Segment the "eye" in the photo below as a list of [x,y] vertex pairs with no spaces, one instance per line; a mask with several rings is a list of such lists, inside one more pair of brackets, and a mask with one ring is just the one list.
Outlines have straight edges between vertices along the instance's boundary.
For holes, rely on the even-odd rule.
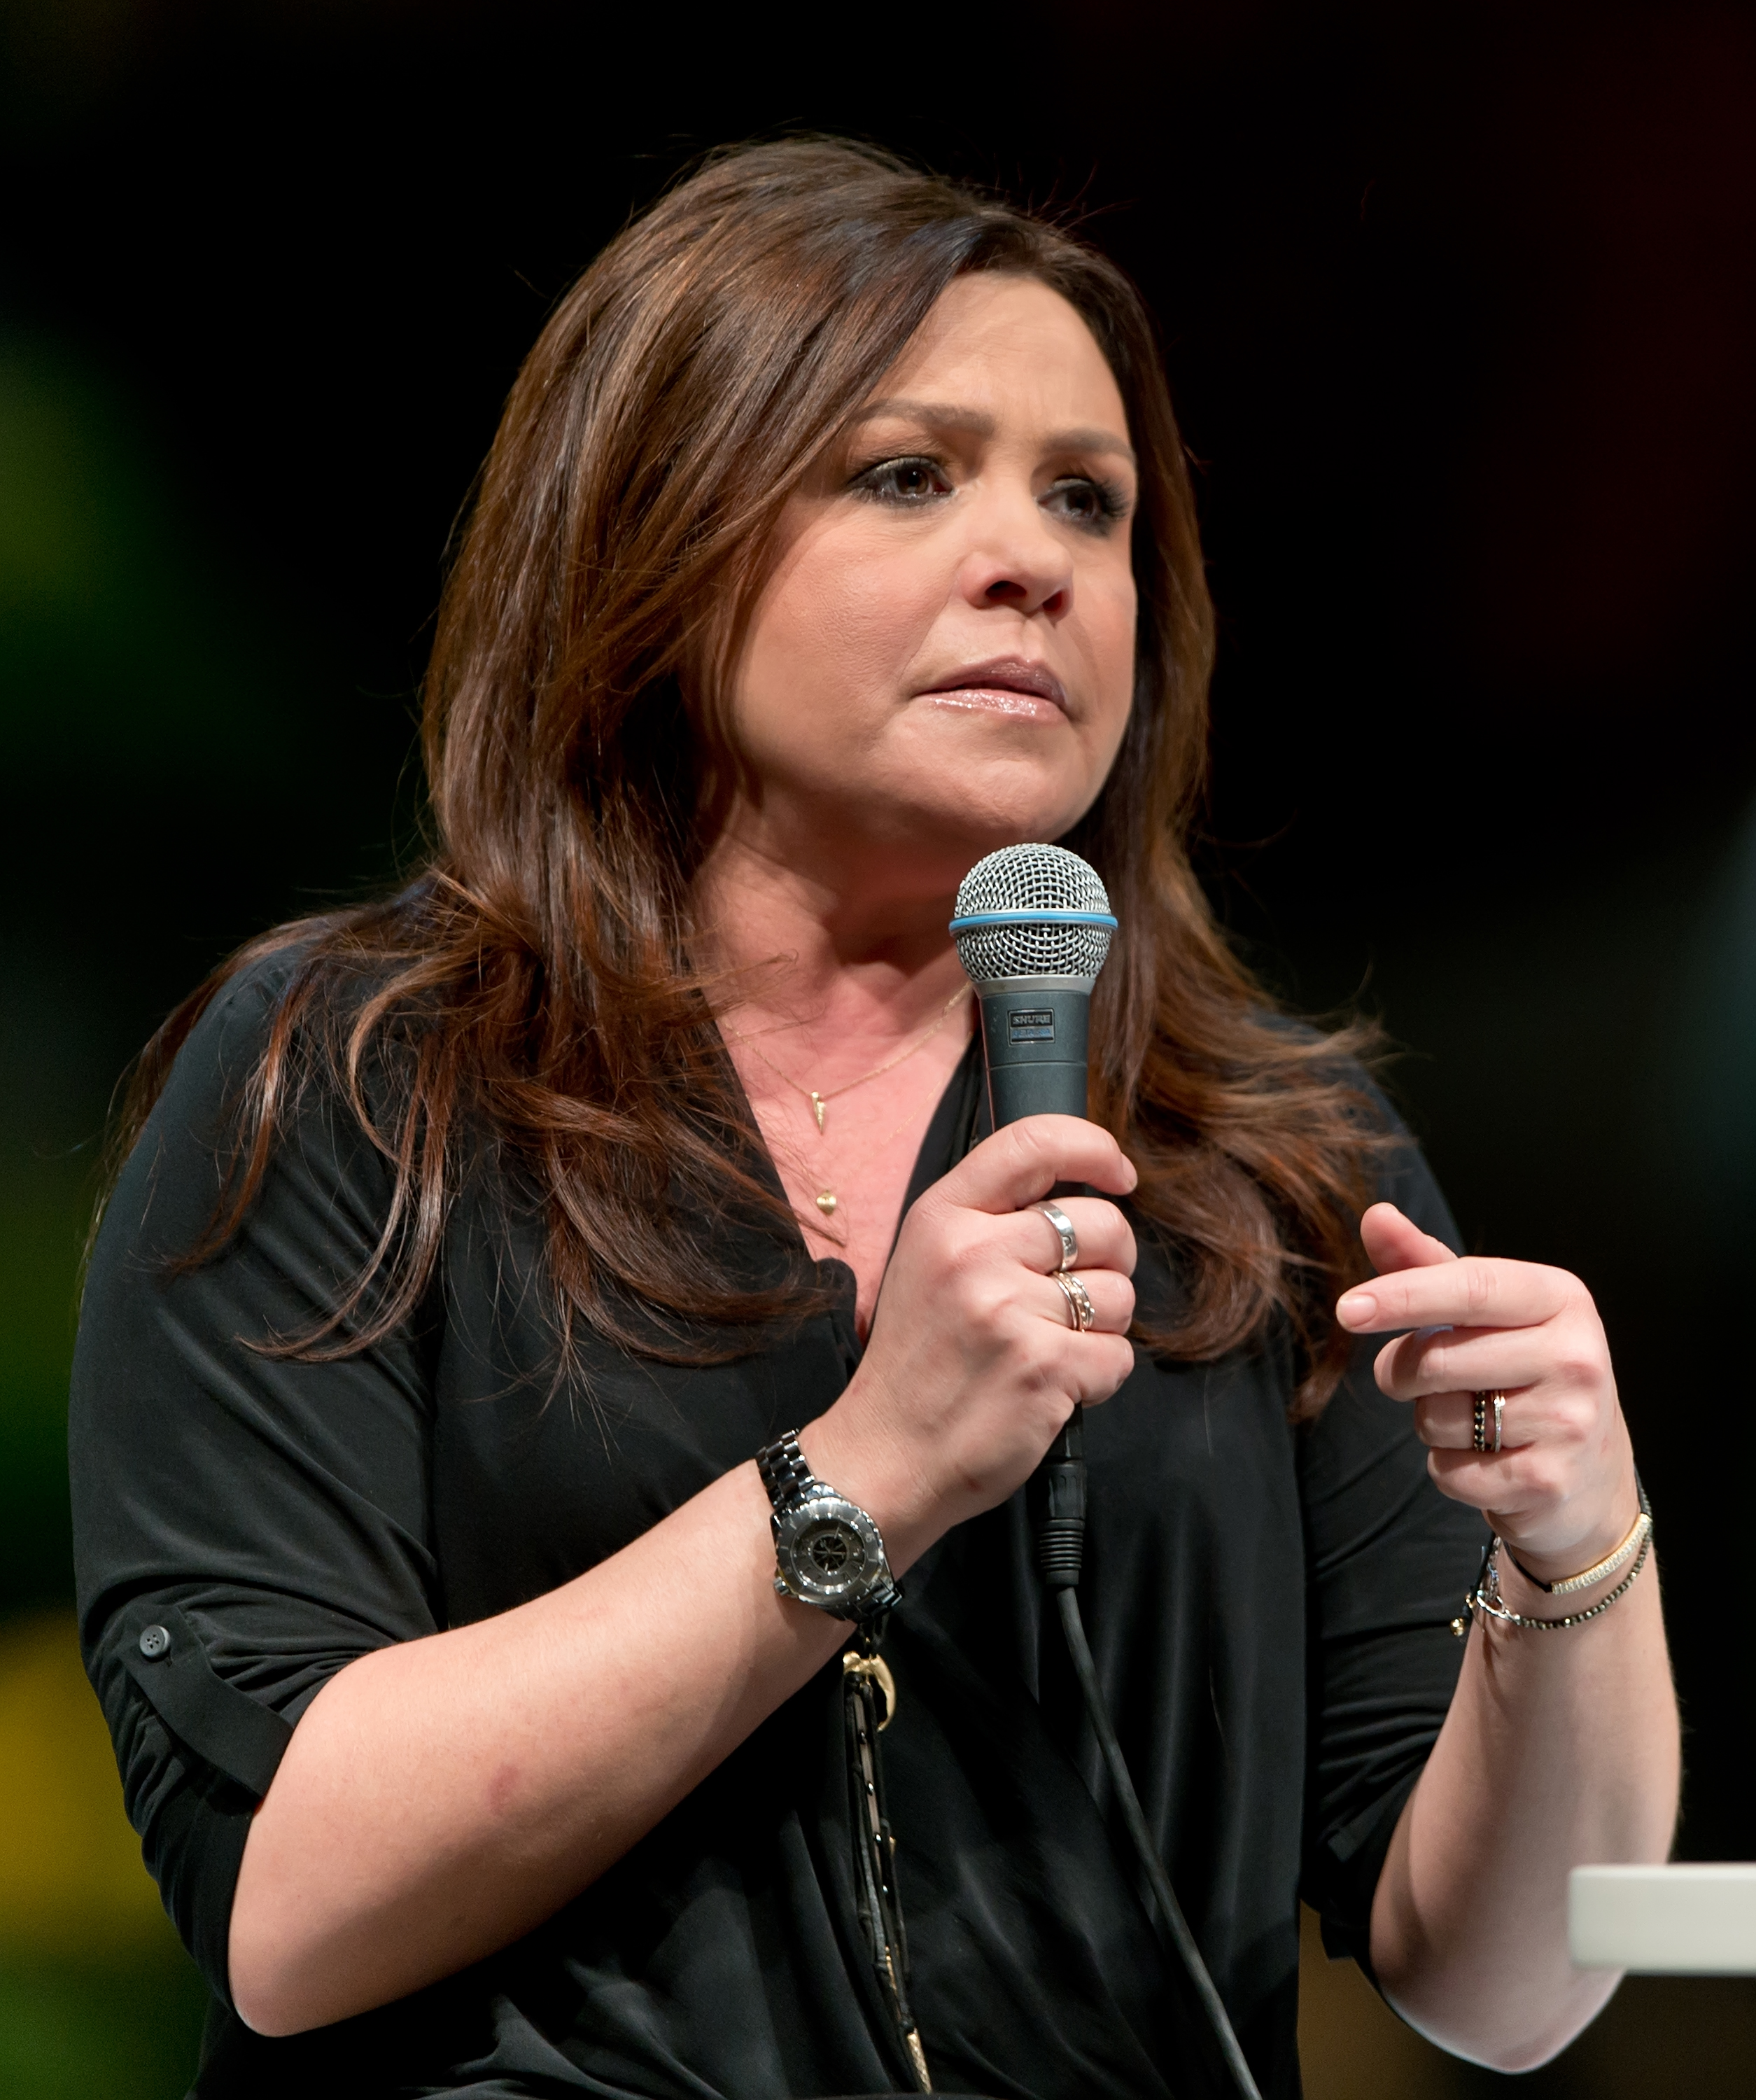
[[939,462],[925,456],[910,456],[880,461],[857,474],[850,485],[854,492],[873,501],[911,507],[949,496],[952,492],[946,474]]
[[1129,506],[1125,492],[1116,484],[1084,476],[1066,476],[1052,483],[1040,501],[1057,514],[1083,529],[1104,533],[1127,514]]

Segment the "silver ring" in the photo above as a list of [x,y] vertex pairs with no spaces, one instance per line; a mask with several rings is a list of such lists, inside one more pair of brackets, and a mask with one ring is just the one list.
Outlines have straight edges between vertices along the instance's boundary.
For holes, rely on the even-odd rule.
[[1504,1411],[1506,1405],[1506,1394],[1498,1390],[1490,1393],[1493,1417],[1493,1432],[1490,1450],[1496,1454],[1501,1452]]
[[1062,1209],[1051,1200],[1046,1199],[1030,1207],[1044,1216],[1057,1234],[1061,1251],[1057,1269],[1064,1272],[1077,1266],[1079,1252],[1077,1234],[1072,1222]]
[[1471,1448],[1478,1454],[1486,1453],[1488,1448],[1486,1432],[1487,1405],[1489,1396],[1486,1391],[1477,1390],[1472,1396],[1472,1423]]
[[1096,1321],[1095,1306],[1082,1282],[1075,1276],[1058,1271],[1052,1273],[1050,1279],[1058,1286],[1067,1302],[1070,1326],[1078,1331],[1085,1333],[1092,1329]]

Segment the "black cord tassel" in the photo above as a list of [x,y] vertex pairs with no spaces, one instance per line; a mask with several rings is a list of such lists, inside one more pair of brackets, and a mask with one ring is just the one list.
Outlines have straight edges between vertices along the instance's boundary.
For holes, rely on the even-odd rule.
[[908,1959],[900,1899],[895,1881],[894,1843],[887,1815],[879,1734],[889,1715],[880,1711],[880,1692],[871,1670],[861,1666],[876,1655],[880,1633],[867,1627],[843,1658],[843,1698],[857,1903],[881,1996],[889,2004],[915,2089],[924,2093],[933,2090],[924,2054],[908,1998]]

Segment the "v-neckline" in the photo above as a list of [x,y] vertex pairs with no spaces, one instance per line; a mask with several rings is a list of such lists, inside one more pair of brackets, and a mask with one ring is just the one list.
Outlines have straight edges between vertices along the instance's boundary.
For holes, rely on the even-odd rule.
[[[991,1127],[983,1074],[980,1030],[973,1031],[962,1057],[951,1073],[930,1116],[900,1206],[885,1260],[886,1272],[908,1211],[926,1189],[944,1176]],[[755,1162],[761,1180],[785,1202],[787,1193],[776,1162],[724,1037],[720,1034],[721,1048],[756,1149]],[[857,1278],[851,1264],[839,1256],[814,1257],[789,1203],[788,1208],[796,1249],[804,1253],[822,1279],[838,1290],[843,1277],[857,1290]]]

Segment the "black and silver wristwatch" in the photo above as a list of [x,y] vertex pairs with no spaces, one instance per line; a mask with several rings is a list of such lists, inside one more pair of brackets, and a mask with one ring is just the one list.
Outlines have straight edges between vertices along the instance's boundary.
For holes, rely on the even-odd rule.
[[777,1559],[776,1592],[824,1611],[834,1617],[863,1624],[885,1617],[901,1599],[901,1590],[892,1578],[882,1538],[872,1517],[812,1474],[797,1442],[796,1432],[788,1432],[757,1453],[757,1463],[774,1507],[771,1522]]

